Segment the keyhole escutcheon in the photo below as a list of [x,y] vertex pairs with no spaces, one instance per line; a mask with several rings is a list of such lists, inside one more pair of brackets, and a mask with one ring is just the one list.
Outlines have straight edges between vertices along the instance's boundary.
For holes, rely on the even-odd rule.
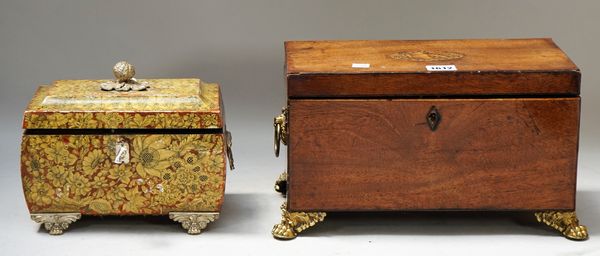
[[437,128],[441,120],[441,116],[436,106],[432,106],[428,112],[426,116],[426,120],[431,131],[435,131]]

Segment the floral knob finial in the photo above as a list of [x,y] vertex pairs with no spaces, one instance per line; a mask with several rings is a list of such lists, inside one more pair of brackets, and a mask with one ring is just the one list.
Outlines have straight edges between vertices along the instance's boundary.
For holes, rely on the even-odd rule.
[[117,63],[116,63],[113,68],[113,73],[118,82],[124,83],[129,81],[133,78],[135,74],[135,70],[134,66],[126,61],[121,61]]
[[113,69],[113,73],[117,81],[111,81],[102,83],[100,86],[102,90],[109,91],[115,90],[118,91],[131,91],[129,90],[140,91],[145,90],[149,87],[149,83],[144,81],[142,82],[137,81],[134,77],[135,73],[135,69],[133,65],[125,61],[120,61],[114,65]]

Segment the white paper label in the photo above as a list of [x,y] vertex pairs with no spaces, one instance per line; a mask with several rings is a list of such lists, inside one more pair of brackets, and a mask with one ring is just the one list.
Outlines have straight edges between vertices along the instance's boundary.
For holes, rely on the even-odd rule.
[[370,64],[368,63],[352,63],[352,68],[370,68]]
[[426,69],[429,71],[457,71],[457,69],[455,65],[426,65]]

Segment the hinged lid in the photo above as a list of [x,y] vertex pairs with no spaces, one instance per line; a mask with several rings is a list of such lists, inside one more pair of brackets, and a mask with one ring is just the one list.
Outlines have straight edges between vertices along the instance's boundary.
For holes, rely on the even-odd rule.
[[36,93],[24,114],[23,128],[28,129],[179,129],[185,128],[192,129],[222,128],[219,85],[215,84],[204,83],[198,79],[134,79],[132,73],[129,77],[121,78],[116,74],[118,80],[114,81],[106,80],[64,80],[56,81],[50,86],[41,86]]
[[286,74],[288,86],[288,96],[292,98],[312,97],[418,96],[516,95],[579,95],[580,74],[577,67],[554,43],[551,39],[505,39],[503,40],[439,40],[417,41],[294,41],[285,43],[286,55]]

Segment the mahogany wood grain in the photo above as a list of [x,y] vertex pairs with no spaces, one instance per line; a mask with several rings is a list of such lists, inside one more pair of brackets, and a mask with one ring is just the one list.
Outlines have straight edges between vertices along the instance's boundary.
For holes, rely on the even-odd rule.
[[[489,40],[438,40],[416,41],[383,40],[361,41],[296,41],[286,42],[286,75],[289,98],[316,97],[357,97],[433,95],[437,96],[456,95],[569,95],[574,96],[579,94],[580,73],[576,65],[554,43],[551,39],[493,39]],[[392,55],[401,52],[406,53],[425,51],[435,54],[458,53],[461,57],[448,60],[427,60],[419,61],[393,58]],[[426,70],[425,65],[456,65],[457,71],[451,72],[431,72]],[[370,68],[353,68],[352,63],[368,63]]]
[[[550,209],[571,210],[575,208],[576,178],[580,97],[565,98],[459,99],[301,100],[289,100],[288,187],[288,209],[292,211],[360,211],[416,210],[546,210]],[[432,105],[437,108],[442,118],[436,131],[431,131],[426,122],[426,116]]]
[[287,78],[289,98],[333,98],[382,97],[459,96],[520,96],[524,95],[553,96],[561,95],[566,96],[575,96],[579,95],[580,72],[554,72],[506,73],[502,72],[486,73],[441,72],[428,74],[417,73],[411,74],[355,74],[335,75],[329,74],[289,75]]
[[[560,70],[577,70],[576,66],[556,45],[550,38],[540,38],[536,39],[488,39],[456,40],[368,40],[322,41],[291,41],[285,42],[286,58],[286,74],[317,73],[405,73],[426,72],[423,64],[429,61],[414,61],[390,58],[390,55],[399,52],[424,51],[439,52],[455,52],[465,55],[461,58],[444,61],[433,61],[434,64],[455,64],[459,69],[467,72],[478,71],[537,71]],[[370,68],[352,68],[352,63],[370,63]]]

